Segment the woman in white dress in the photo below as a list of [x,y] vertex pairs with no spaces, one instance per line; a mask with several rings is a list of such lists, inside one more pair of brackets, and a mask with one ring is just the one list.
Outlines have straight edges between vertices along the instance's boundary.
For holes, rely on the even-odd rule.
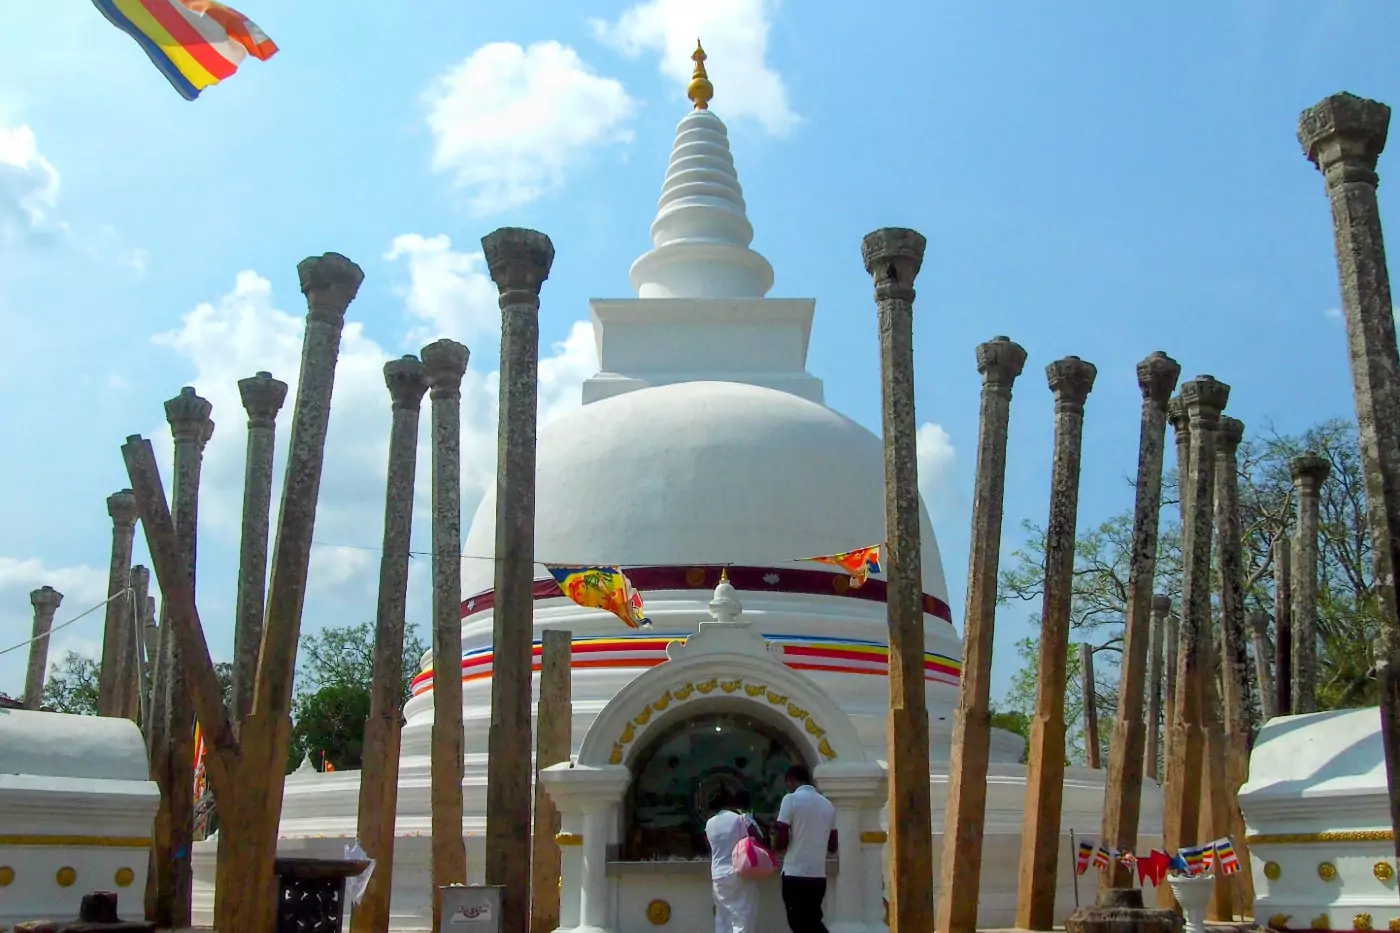
[[733,792],[721,787],[711,802],[711,807],[715,812],[706,823],[705,831],[711,854],[712,891],[715,908],[715,933],[756,933],[759,899],[756,883],[737,875],[732,860],[733,850],[739,842],[749,836],[762,840],[754,820],[743,812],[747,807],[747,795],[744,791]]

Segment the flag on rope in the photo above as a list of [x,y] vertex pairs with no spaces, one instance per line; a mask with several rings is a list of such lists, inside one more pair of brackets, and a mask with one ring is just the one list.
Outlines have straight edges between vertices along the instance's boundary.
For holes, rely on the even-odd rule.
[[1204,857],[1207,846],[1194,846],[1182,848],[1177,855],[1186,865],[1186,874],[1193,875],[1201,874],[1205,869],[1205,861]]
[[1077,848],[1076,863],[1076,873],[1083,876],[1087,870],[1094,855],[1095,845],[1087,841],[1080,841]]
[[204,739],[200,725],[197,721],[195,726],[194,743],[195,750],[193,766],[194,781],[193,792],[193,798],[196,803],[205,795],[207,778],[204,760],[206,751]]
[[276,44],[254,23],[241,13],[215,0],[91,0],[111,23],[132,37],[181,96],[193,102],[205,88],[232,76],[248,54],[265,62],[279,50]]
[[874,545],[847,552],[823,556],[805,558],[805,560],[837,566],[847,571],[853,578],[850,584],[851,588],[857,588],[866,582],[870,574],[882,572],[882,555],[883,545]]
[[617,567],[587,567],[546,565],[564,595],[581,607],[601,609],[614,615],[630,628],[650,628],[651,622],[644,614],[642,597],[633,587],[626,575]]
[[1188,863],[1184,858],[1182,853],[1178,852],[1177,854],[1169,856],[1168,867],[1168,871],[1180,874],[1187,875],[1192,872]]
[[1100,842],[1096,848],[1093,857],[1093,864],[1095,868],[1105,869],[1109,868],[1112,863],[1113,855],[1112,851]]
[[1225,875],[1231,875],[1240,871],[1240,863],[1231,841],[1227,836],[1214,842],[1213,846],[1220,870]]
[[1118,860],[1128,871],[1130,875],[1133,871],[1138,861],[1137,857],[1131,852],[1119,853]]
[[1201,873],[1209,872],[1214,866],[1215,852],[1215,843],[1211,842],[1202,847],[1202,860]]
[[1160,887],[1168,871],[1170,863],[1170,858],[1165,852],[1158,850],[1152,850],[1148,856],[1137,860],[1137,866],[1140,882],[1151,881],[1155,887]]

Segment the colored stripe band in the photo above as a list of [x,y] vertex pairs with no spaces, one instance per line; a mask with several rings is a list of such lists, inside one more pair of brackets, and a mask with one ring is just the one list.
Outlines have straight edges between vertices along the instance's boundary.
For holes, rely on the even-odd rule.
[[95,848],[149,848],[152,841],[149,837],[127,837],[33,834],[35,835],[0,835],[0,847],[72,847]]

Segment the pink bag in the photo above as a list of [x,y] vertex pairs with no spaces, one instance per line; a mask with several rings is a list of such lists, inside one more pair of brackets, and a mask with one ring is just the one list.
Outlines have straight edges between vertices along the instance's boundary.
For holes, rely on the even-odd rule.
[[772,851],[751,836],[747,836],[735,845],[732,854],[732,862],[736,875],[746,879],[759,879],[770,875],[777,871],[778,866]]

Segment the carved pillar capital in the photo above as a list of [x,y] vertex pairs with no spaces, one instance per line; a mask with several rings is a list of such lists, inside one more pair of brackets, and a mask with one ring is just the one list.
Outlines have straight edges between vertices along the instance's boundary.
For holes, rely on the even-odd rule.
[[164,403],[165,411],[176,444],[184,442],[193,443],[202,451],[214,432],[214,423],[210,418],[212,404],[206,399],[197,395],[196,390],[192,387],[185,387],[180,390],[180,394]]
[[285,401],[288,391],[288,384],[277,379],[267,372],[258,372],[255,376],[242,379],[237,382],[243,405],[249,416],[249,427],[273,427],[277,416]]
[[1292,458],[1290,462],[1291,474],[1295,485],[1317,491],[1330,475],[1331,469],[1330,461],[1316,453],[1311,451]]
[[320,320],[338,327],[343,326],[344,316],[349,305],[353,301],[364,278],[364,274],[360,267],[343,255],[333,252],[317,257],[309,257],[301,261],[297,268],[301,289],[308,302],[308,318]]
[[129,489],[123,489],[109,496],[107,500],[107,509],[115,527],[120,528],[129,528],[134,527],[138,517],[137,505],[133,491]]
[[1077,412],[1082,414],[1084,404],[1093,387],[1098,372],[1095,366],[1075,356],[1070,356],[1047,365],[1046,372],[1048,384],[1055,397],[1057,412]]
[[862,255],[866,270],[874,279],[876,300],[899,299],[912,302],[915,296],[914,282],[920,270],[927,242],[925,237],[916,231],[904,228],[882,228],[864,236],[862,243]]
[[391,396],[393,408],[401,410],[420,410],[422,399],[428,387],[428,380],[423,363],[415,356],[408,354],[398,359],[387,362],[383,369],[386,386]]
[[1245,427],[1244,423],[1239,419],[1223,415],[1219,420],[1216,429],[1216,446],[1215,450],[1217,457],[1232,458],[1236,455],[1237,449],[1243,438]]
[[1022,373],[1027,357],[1025,349],[1005,336],[997,336],[990,341],[980,344],[976,349],[977,370],[982,375],[984,387],[1011,389],[1016,378]]
[[1299,120],[1298,138],[1308,159],[1324,174],[1329,188],[1351,183],[1377,185],[1376,162],[1386,144],[1391,111],[1387,105],[1346,93],[1330,96],[1302,113]]
[[499,301],[502,308],[515,304],[532,304],[537,307],[542,286],[549,276],[555,256],[554,246],[547,235],[531,229],[508,227],[495,230],[482,239],[483,250],[492,280],[497,285],[500,295]]
[[1138,382],[1144,403],[1152,403],[1164,409],[1169,406],[1169,401],[1180,377],[1181,367],[1176,361],[1161,351],[1156,351],[1137,364],[1136,370]]
[[1228,403],[1230,386],[1217,380],[1212,375],[1199,375],[1194,379],[1183,384],[1181,388],[1181,398],[1190,420],[1190,426],[1193,431],[1200,429],[1214,430],[1219,421],[1221,413]]
[[423,376],[433,399],[459,398],[461,382],[468,366],[470,351],[464,344],[444,338],[426,346],[420,351]]
[[45,612],[51,615],[60,605],[63,599],[63,594],[48,584],[40,588],[31,591],[30,596],[31,603],[36,612]]

